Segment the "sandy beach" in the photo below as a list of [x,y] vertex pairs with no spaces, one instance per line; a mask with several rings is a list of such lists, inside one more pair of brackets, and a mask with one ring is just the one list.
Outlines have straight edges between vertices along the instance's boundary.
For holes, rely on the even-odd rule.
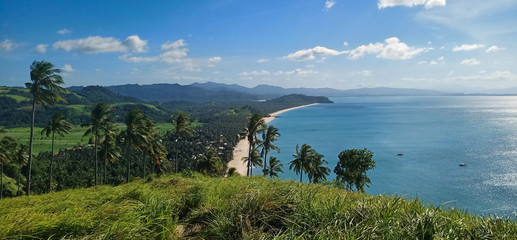
[[[228,168],[236,168],[238,173],[243,176],[246,176],[247,169],[246,164],[242,159],[245,157],[247,157],[249,145],[247,140],[246,139],[239,141],[239,142],[235,147],[233,151],[233,158],[228,164]],[[276,118],[274,117],[280,114],[291,110],[300,108],[315,105],[320,103],[312,103],[314,104],[309,104],[285,109],[269,114],[269,116],[263,118],[266,124],[272,121],[272,120]]]

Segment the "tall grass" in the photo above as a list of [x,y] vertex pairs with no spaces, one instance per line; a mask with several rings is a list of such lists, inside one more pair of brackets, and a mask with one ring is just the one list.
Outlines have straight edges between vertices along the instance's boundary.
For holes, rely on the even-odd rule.
[[41,239],[167,239],[187,238],[202,239],[517,239],[517,225],[515,221],[493,217],[483,218],[455,210],[446,210],[421,204],[418,200],[408,200],[395,196],[372,196],[365,194],[348,192],[337,188],[256,177],[249,178],[237,176],[225,179],[205,177],[196,174],[186,177],[176,175],[164,176],[154,179],[141,180],[115,187],[101,186],[85,189],[77,189],[37,196],[25,196],[0,201],[0,239],[34,238]]

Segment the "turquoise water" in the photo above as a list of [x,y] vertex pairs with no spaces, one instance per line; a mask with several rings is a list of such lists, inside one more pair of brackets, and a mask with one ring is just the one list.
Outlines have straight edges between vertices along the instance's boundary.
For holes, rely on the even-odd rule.
[[[371,194],[394,194],[410,198],[417,197],[424,202],[467,210],[476,214],[486,215],[513,216],[517,210],[517,97],[501,97],[485,96],[463,97],[373,97],[335,98],[333,104],[323,104],[297,109],[281,114],[270,123],[280,130],[281,136],[276,144],[282,149],[280,154],[274,153],[284,164],[284,174],[279,174],[282,179],[300,179],[288,167],[297,144],[309,144],[329,162],[328,167],[333,171],[337,161],[337,156],[342,150],[354,148],[361,149],[365,147],[374,152],[376,168],[368,172],[372,182],[367,192]],[[467,167],[460,167],[459,163],[466,163]],[[330,179],[336,177],[332,172]]]

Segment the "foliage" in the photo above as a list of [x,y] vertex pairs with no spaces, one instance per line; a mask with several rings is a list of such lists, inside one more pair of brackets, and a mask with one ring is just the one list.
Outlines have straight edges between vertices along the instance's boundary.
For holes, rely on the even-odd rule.
[[270,178],[278,178],[278,174],[279,172],[283,173],[282,166],[283,168],[283,164],[275,157],[270,156],[269,163],[269,167],[267,173]]
[[264,176],[268,175],[267,158],[268,153],[269,155],[270,150],[276,150],[279,154],[280,150],[277,146],[273,144],[277,139],[280,135],[278,128],[275,127],[271,125],[267,126],[266,125],[264,129],[262,132],[262,139],[259,145],[262,149],[261,154],[264,158],[263,165],[263,172]]
[[337,179],[345,183],[346,183],[347,189],[351,191],[355,187],[358,191],[365,192],[364,185],[369,186],[370,180],[366,173],[369,170],[375,168],[375,162],[372,158],[374,153],[364,148],[363,150],[353,149],[346,150],[341,152],[338,156],[339,160],[334,170]]
[[262,131],[265,127],[265,123],[261,116],[256,114],[253,114],[248,120],[247,126],[244,129],[240,134],[240,138],[243,139],[247,139],[249,144],[248,156],[247,161],[247,175],[250,176],[252,175],[252,162],[249,160],[253,160],[252,156],[253,152],[254,147],[255,148],[258,141],[257,136],[258,133]]
[[118,186],[101,186],[64,191],[38,196],[26,196],[0,200],[0,239],[34,238],[39,239],[513,239],[517,238],[517,224],[514,220],[491,217],[482,218],[457,210],[446,210],[436,207],[424,205],[417,200],[408,200],[395,196],[372,196],[361,193],[344,191],[338,188],[268,179],[260,177],[247,178],[235,176],[227,179],[206,177],[196,174],[186,179],[178,175],[162,176],[148,182],[141,180]]
[[322,159],[324,156],[318,153],[307,144],[303,144],[301,148],[296,144],[296,152],[292,155],[295,159],[290,162],[289,168],[294,170],[298,174],[300,175],[300,183],[304,179],[302,178],[304,171],[308,176],[310,183],[318,183],[325,180],[327,175],[330,170],[328,167],[323,166],[323,164],[327,164],[327,161]]

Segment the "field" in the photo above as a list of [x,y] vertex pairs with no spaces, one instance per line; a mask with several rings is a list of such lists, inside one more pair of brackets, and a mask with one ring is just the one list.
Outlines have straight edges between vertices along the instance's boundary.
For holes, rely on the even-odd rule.
[[208,178],[198,174],[184,173],[182,174],[151,177],[115,187],[101,186],[71,190],[36,196],[25,196],[0,200],[0,239],[34,238],[39,239],[502,239],[517,239],[516,221],[497,218],[483,218],[461,212],[422,205],[419,201],[390,196],[372,196],[327,186],[253,177]]
[[[61,149],[83,145],[88,144],[89,137],[82,137],[87,128],[85,128],[78,126],[74,126],[71,131],[71,133],[62,137],[58,135],[55,136],[55,149],[56,153],[60,149]],[[51,137],[47,137],[41,134],[42,128],[36,127],[34,130],[33,153],[37,154],[43,151],[51,151]],[[4,136],[8,136],[12,137],[20,143],[24,144],[28,144],[29,140],[30,132],[30,127],[20,127],[18,128],[11,128],[5,129],[5,132],[0,133],[0,139]],[[169,130],[173,130],[174,126],[170,123],[157,123],[156,126],[160,133],[164,133]],[[119,122],[118,126],[120,130],[125,130],[125,125]]]

